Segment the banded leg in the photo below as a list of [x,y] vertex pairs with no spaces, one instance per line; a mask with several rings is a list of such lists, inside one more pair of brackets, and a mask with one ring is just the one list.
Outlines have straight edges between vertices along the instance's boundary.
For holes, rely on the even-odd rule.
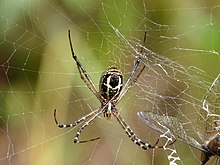
[[98,109],[94,111],[93,111],[85,116],[84,116],[81,118],[75,121],[70,124],[62,124],[58,123],[56,116],[56,108],[54,111],[54,118],[55,122],[59,128],[65,128],[72,127],[76,126],[87,119],[87,118],[91,116],[98,111]]
[[97,137],[89,140],[79,141],[79,137],[81,133],[82,130],[89,125],[90,121],[91,122],[102,113],[104,112],[101,110],[93,116],[81,126],[78,130],[74,139],[74,143],[83,143],[96,140],[101,138],[99,137]]
[[[128,87],[126,88],[129,88],[125,91],[126,93],[128,89],[136,82],[138,78],[141,74],[143,71],[145,67],[145,65],[144,65],[138,74],[130,84],[128,84],[133,77],[139,65],[141,60],[141,56],[143,51],[143,46],[142,46],[139,54],[140,54],[138,58],[136,59],[133,69],[126,82],[126,83]],[[145,33],[143,43],[143,45],[145,45],[146,39],[146,31]]]
[[[144,65],[136,77],[134,78],[130,84],[128,84],[127,90],[134,85],[141,74],[145,68],[145,65]],[[143,41],[143,45],[145,45],[146,39],[146,32],[145,30],[144,40]],[[140,54],[141,56],[143,52],[143,46],[142,45],[140,52]],[[141,61],[140,55],[138,60],[140,59]]]
[[[127,80],[126,81],[124,86],[121,92],[121,93],[116,100],[116,104],[130,88],[131,87],[135,84],[137,80],[145,68],[145,65],[143,66],[137,75],[137,76],[134,77],[134,75],[139,66],[141,61],[141,57],[140,55],[142,54],[143,50],[143,46],[142,46],[139,54],[140,54],[138,58],[135,61],[134,66]],[[146,39],[146,31],[145,33],[143,43],[144,46]],[[134,78],[132,81],[133,76]]]
[[77,65],[78,70],[80,74],[81,78],[87,86],[92,92],[99,100],[100,101],[104,100],[103,99],[102,97],[98,92],[93,82],[92,81],[91,77],[89,75],[86,71],[84,67],[83,67],[81,63],[77,57],[73,49],[70,33],[70,30],[68,30],[68,34],[69,40],[72,56],[75,61]]
[[152,146],[148,143],[144,142],[136,136],[134,132],[132,131],[128,125],[120,115],[120,113],[115,111],[114,110],[113,114],[116,118],[117,120],[125,131],[129,138],[136,144],[142,148],[146,150],[148,149],[155,148],[159,148],[156,146]]
[[139,138],[137,137],[133,131],[125,121],[122,117],[121,117],[119,112],[114,111],[113,114],[115,116],[117,120],[123,128],[130,139],[136,144],[142,148],[146,150],[149,149],[163,148],[167,146],[169,146],[175,143],[176,141],[176,139],[170,143],[165,146],[164,145],[158,146],[156,145],[159,143],[160,139],[159,137],[156,142],[152,145],[146,142],[144,142]]

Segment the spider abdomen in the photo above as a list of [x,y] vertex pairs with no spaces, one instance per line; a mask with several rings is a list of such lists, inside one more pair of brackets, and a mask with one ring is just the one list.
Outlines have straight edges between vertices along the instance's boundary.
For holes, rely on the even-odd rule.
[[108,68],[107,69],[102,75],[100,79],[99,89],[100,93],[105,99],[109,100],[113,98],[113,97],[117,97],[120,93],[122,88],[123,82],[123,77],[122,73],[117,67],[113,66]]

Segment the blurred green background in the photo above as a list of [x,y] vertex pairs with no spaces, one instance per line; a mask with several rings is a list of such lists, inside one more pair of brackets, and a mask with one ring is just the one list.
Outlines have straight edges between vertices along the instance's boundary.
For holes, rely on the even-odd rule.
[[[101,140],[84,144],[72,144],[77,129],[58,129],[53,118],[53,112],[56,108],[59,122],[69,123],[98,108],[100,104],[80,78],[76,65],[72,58],[67,35],[67,32],[70,28],[74,50],[85,68],[92,78],[97,88],[101,74],[110,65],[117,65],[127,77],[133,66],[135,58],[138,54],[134,50],[140,50],[140,46],[143,42],[144,32],[148,33],[145,46],[152,51],[186,67],[192,66],[199,68],[203,71],[200,78],[209,84],[219,73],[220,67],[219,51],[220,47],[220,4],[219,0],[207,1],[156,1],[130,0],[120,1],[100,0],[94,1],[60,0],[19,0],[15,1],[1,0],[0,5],[0,142],[0,164],[79,164],[87,164],[91,165],[100,164],[153,164],[168,164],[167,153],[162,150],[144,151],[131,142],[115,119],[107,120],[102,115],[84,130],[80,136],[82,140],[100,136]],[[154,104],[154,101],[147,98],[139,104],[136,97],[140,90],[135,86],[121,101],[118,107],[122,115],[139,136],[154,143],[159,135],[142,124],[136,115],[138,111],[148,110],[148,103]],[[199,152],[188,146],[178,142],[177,147],[178,153],[184,164],[199,163]],[[200,90],[198,96],[199,101],[205,89]]]

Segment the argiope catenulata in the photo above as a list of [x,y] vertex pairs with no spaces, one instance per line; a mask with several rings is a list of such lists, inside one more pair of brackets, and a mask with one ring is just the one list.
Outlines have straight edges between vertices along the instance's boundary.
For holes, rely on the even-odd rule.
[[[70,124],[61,124],[57,122],[56,115],[56,108],[54,111],[54,119],[59,128],[73,127],[83,122],[85,123],[81,126],[80,126],[76,134],[74,139],[74,143],[82,143],[99,139],[100,137],[95,138],[88,140],[83,141],[79,141],[79,137],[82,130],[92,122],[98,116],[103,113],[104,117],[111,118],[111,114],[114,116],[125,131],[130,139],[136,144],[144,149],[157,148],[162,148],[162,146],[156,146],[159,140],[153,145],[145,142],[138,138],[125,121],[121,116],[119,112],[116,107],[118,103],[123,96],[128,90],[137,80],[143,71],[145,67],[145,65],[140,69],[139,73],[135,74],[138,68],[141,61],[141,57],[143,49],[142,47],[138,57],[135,62],[132,70],[124,85],[123,84],[123,77],[122,73],[116,66],[112,66],[108,68],[102,75],[100,79],[99,88],[99,93],[97,90],[91,78],[84,68],[73,50],[72,41],[71,43],[70,29],[68,33],[69,40],[72,56],[75,61],[79,71],[81,78],[87,86],[101,103],[101,106],[96,110],[86,115]],[[146,39],[146,32],[144,38],[144,44]]]

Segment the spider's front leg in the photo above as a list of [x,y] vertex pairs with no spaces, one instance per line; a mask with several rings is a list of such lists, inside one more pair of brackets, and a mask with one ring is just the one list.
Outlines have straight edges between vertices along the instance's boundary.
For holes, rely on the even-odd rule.
[[81,78],[87,86],[97,98],[100,101],[104,100],[103,99],[98,92],[90,76],[85,69],[79,60],[73,49],[72,43],[71,39],[70,30],[68,30],[68,34],[69,42],[71,50],[72,56],[76,63],[78,70],[80,74]]

